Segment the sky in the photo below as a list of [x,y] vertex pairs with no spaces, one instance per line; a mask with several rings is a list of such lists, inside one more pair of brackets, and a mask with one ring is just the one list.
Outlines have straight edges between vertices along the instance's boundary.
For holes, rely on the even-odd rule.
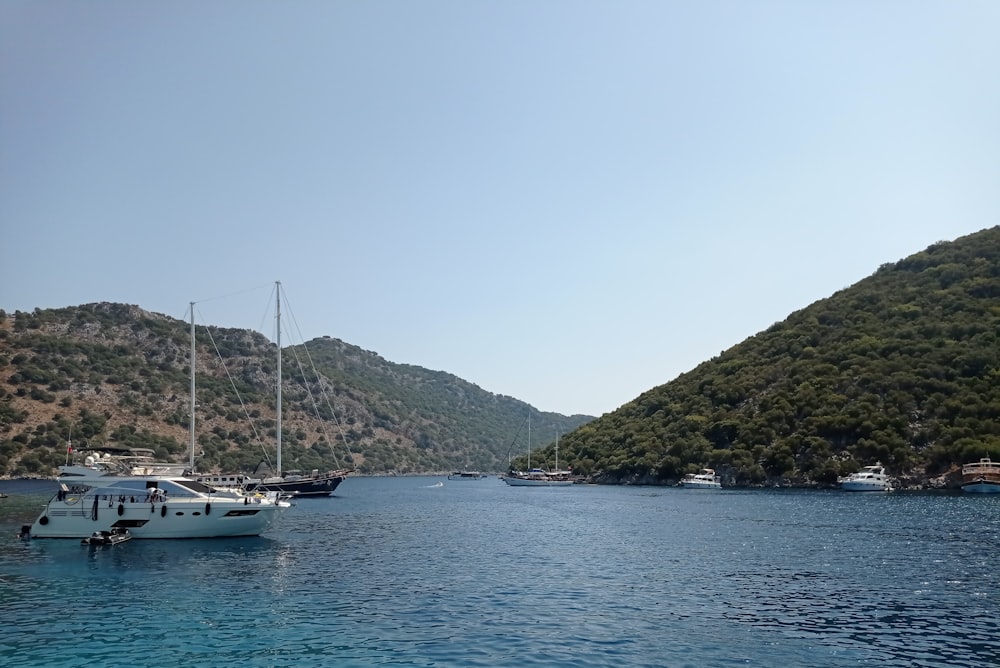
[[441,370],[544,411],[601,416],[786,318],[789,314],[871,275],[880,265],[1000,223],[1000,3],[993,0],[687,0],[287,0],[148,1],[2,0],[0,9],[0,307],[9,312],[116,301],[187,321],[191,301],[198,324],[254,328],[274,339],[267,309],[273,284],[282,283],[295,343],[330,335],[399,363]]

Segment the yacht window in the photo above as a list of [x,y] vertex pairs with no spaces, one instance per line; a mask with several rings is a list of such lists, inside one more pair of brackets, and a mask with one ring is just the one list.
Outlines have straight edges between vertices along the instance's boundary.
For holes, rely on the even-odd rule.
[[203,483],[193,480],[178,480],[173,482],[177,487],[186,488],[191,491],[198,493],[205,494],[211,493],[215,491],[213,488]]
[[184,480],[159,480],[159,489],[170,498],[178,498],[195,496],[188,487],[188,481]]
[[145,494],[147,493],[146,489],[141,480],[123,480],[112,483],[109,488],[119,493],[124,493],[130,490],[132,494],[139,493]]

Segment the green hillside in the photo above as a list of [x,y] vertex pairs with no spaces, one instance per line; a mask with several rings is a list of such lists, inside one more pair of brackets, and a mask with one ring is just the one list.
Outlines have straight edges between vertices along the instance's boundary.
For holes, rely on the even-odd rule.
[[650,390],[619,409],[563,437],[559,457],[575,465],[577,471],[607,482],[667,483],[703,465],[717,468],[726,485],[819,485],[835,483],[837,477],[879,460],[907,485],[951,485],[956,467],[989,454],[1000,460],[1000,228],[996,227],[950,242],[936,243],[922,252],[879,268],[873,275],[799,311],[670,382]]

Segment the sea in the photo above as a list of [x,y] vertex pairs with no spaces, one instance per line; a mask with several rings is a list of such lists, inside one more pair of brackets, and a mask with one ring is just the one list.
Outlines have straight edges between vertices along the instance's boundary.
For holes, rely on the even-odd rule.
[[24,667],[137,666],[233,667],[392,666],[460,667],[881,666],[1000,666],[1000,498],[956,493],[851,493],[834,490],[701,490],[635,486],[509,487],[496,477],[458,481],[428,477],[349,477],[331,498],[302,499],[264,536],[238,539],[134,540],[112,547],[87,547],[74,540],[15,538],[21,525],[32,521],[52,489],[49,481],[9,481],[0,486],[9,495],[0,501],[0,665]]

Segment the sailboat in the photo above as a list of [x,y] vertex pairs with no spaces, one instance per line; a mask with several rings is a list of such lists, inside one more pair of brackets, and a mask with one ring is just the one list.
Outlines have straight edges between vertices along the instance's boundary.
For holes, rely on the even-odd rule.
[[502,479],[508,486],[568,486],[574,484],[571,471],[563,471],[558,469],[558,433],[556,440],[556,468],[548,472],[538,468],[531,468],[531,426],[529,413],[528,420],[527,438],[528,444],[528,472],[513,471]]
[[[281,282],[276,282],[275,303],[277,358],[276,403],[276,463],[272,476],[261,478],[257,477],[257,472],[265,462],[262,462],[252,476],[234,475],[207,475],[199,477],[206,483],[220,485],[235,485],[252,492],[272,492],[297,497],[311,497],[330,496],[351,472],[345,469],[330,470],[322,472],[317,468],[308,473],[294,470],[283,471],[282,466],[282,359],[281,336]],[[192,398],[194,394],[193,376],[192,374]],[[192,339],[192,370],[193,366],[193,337]],[[192,425],[192,454],[193,452],[193,429]],[[192,338],[194,329],[192,324]]]

